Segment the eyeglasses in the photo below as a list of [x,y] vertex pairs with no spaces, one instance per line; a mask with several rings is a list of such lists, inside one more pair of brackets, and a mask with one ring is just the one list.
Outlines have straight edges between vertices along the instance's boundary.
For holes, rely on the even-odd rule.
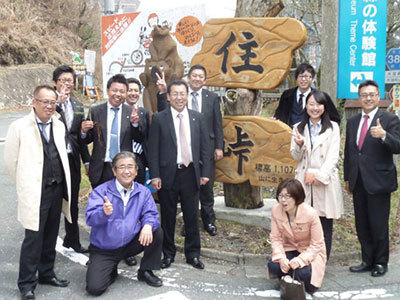
[[287,200],[293,197],[289,194],[279,194],[278,197],[278,199],[283,199]]
[[369,96],[369,98],[373,98],[377,96],[378,95],[380,94],[378,93],[362,93],[364,94],[360,94],[359,97],[365,99],[367,99]]
[[115,167],[120,171],[122,171],[126,170],[131,171],[135,169],[135,165],[123,165]]
[[311,80],[313,77],[309,75],[300,75],[297,77],[304,80],[305,79]]
[[45,106],[48,106],[49,104],[53,106],[54,104],[55,106],[56,102],[55,100],[41,99],[39,99],[35,98],[35,100],[41,103]]
[[63,83],[67,83],[72,84],[74,82],[73,79],[67,79],[61,78],[63,79],[58,79],[59,82]]

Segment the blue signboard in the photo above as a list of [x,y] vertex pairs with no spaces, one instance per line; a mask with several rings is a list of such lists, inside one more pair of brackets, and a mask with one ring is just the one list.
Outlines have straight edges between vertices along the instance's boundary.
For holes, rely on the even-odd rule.
[[339,0],[339,23],[338,46],[338,74],[337,97],[341,98],[354,99],[358,98],[358,85],[363,81],[367,79],[375,80],[379,84],[381,97],[384,97],[385,73],[386,39],[387,0]]
[[390,49],[386,57],[386,65],[387,65],[389,70],[400,70],[400,48],[394,48]]

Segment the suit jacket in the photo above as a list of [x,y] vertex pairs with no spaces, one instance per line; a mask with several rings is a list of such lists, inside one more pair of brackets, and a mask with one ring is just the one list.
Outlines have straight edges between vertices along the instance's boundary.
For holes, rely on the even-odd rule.
[[[33,109],[30,114],[13,122],[9,127],[6,139],[4,151],[4,159],[9,175],[16,181],[16,185],[18,198],[18,219],[25,229],[39,231],[40,208],[42,188],[42,179],[44,156],[43,144],[40,132],[35,117]],[[71,183],[70,170],[65,141],[65,127],[63,123],[58,120],[59,116],[56,112],[52,117],[53,135],[54,141],[62,163],[68,194],[68,199],[64,199],[62,205],[62,211],[69,222],[71,222],[70,213]]]
[[396,168],[393,162],[393,154],[400,154],[400,122],[398,117],[387,112],[378,110],[373,119],[370,126],[376,126],[378,117],[383,128],[386,132],[386,137],[384,141],[379,138],[373,138],[368,129],[361,151],[357,147],[357,133],[361,118],[361,113],[352,117],[347,121],[344,164],[344,180],[349,182],[349,188],[353,192],[358,176],[361,175],[365,190],[370,194],[390,193],[397,189],[397,175]]
[[[71,145],[72,150],[72,154],[76,170],[80,170],[81,158],[84,164],[90,162],[90,157],[87,145],[82,141],[80,133],[81,131],[81,124],[84,119],[84,111],[82,103],[75,99],[71,97],[70,100],[72,106],[73,112],[73,118],[71,126],[69,130],[68,130],[66,125],[66,136]],[[66,122],[63,110],[57,105],[57,111],[61,116],[60,120],[65,124]]]
[[[152,123],[150,127],[149,142],[148,146],[150,150],[149,155],[150,178],[162,178],[162,189],[170,189],[173,184],[177,167],[177,139],[171,111],[169,108],[159,113],[153,114]],[[202,114],[188,109],[191,134],[191,147],[193,159],[193,165],[195,170],[197,185],[200,189],[200,177],[206,177],[210,178],[210,166],[208,139],[205,133],[206,128]]]
[[[305,126],[303,134],[304,138],[304,145],[300,148],[292,136],[291,145],[291,153],[293,158],[299,162],[295,172],[295,178],[299,180],[303,185],[306,196],[305,202],[310,205],[313,198],[313,208],[317,210],[319,216],[336,219],[340,217],[343,212],[343,199],[337,164],[338,164],[340,147],[340,130],[337,123],[331,121],[332,128],[327,128],[323,133],[318,135],[315,139],[313,147],[311,149],[311,141],[309,129],[309,124]],[[315,174],[317,179],[324,185],[321,186],[312,186],[304,184],[306,172],[310,172]],[[294,127],[298,126],[299,122]],[[292,131],[295,133],[295,129]]]
[[286,212],[280,204],[276,204],[272,209],[271,226],[270,238],[272,250],[272,261],[277,262],[282,258],[286,257],[286,251],[300,251],[300,255],[296,258],[299,263],[301,268],[305,266],[311,265],[312,271],[311,280],[311,284],[317,287],[321,287],[325,271],[326,259],[326,251],[323,232],[321,223],[317,213],[314,209],[305,203],[301,203],[297,208],[297,213],[291,227]]
[[[95,122],[95,126],[87,132],[86,137],[82,140],[87,144],[93,142],[93,148],[90,161],[89,178],[91,183],[96,183],[100,180],[104,164],[107,144],[107,102],[93,107],[91,111],[91,120]],[[138,127],[131,126],[130,117],[132,111],[132,107],[126,104],[122,104],[121,107],[122,111],[121,112],[120,142],[120,151],[128,151],[132,152],[132,141],[133,139],[138,142],[142,142],[142,136]]]
[[[278,107],[275,112],[274,117],[279,120],[289,125],[290,117],[290,112],[294,103],[297,102],[297,95],[296,95],[298,87],[288,89],[283,92],[280,99]],[[328,99],[328,104],[326,110],[329,114],[331,120],[337,122],[339,125],[341,119],[339,114],[332,100],[328,94],[324,92],[325,95]]]
[[[201,112],[204,116],[205,121],[206,125],[207,133],[206,133],[209,138],[209,151],[210,159],[214,159],[214,149],[223,149],[223,141],[224,141],[222,125],[222,118],[220,108],[220,102],[217,94],[202,88],[202,99]],[[157,93],[157,106],[159,112],[163,110],[167,107],[169,107],[166,93],[162,94]]]

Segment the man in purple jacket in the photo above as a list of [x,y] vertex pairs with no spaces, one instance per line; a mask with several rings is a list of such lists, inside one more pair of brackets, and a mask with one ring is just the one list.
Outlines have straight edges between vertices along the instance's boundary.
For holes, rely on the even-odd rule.
[[149,189],[133,180],[137,174],[137,167],[133,153],[124,151],[117,154],[112,161],[112,167],[115,178],[100,185],[94,189],[89,198],[86,213],[87,225],[91,227],[89,252],[90,256],[86,278],[87,284],[86,288],[87,292],[93,295],[101,295],[115,280],[118,275],[117,268],[119,262],[128,255],[136,255],[143,251],[144,253],[137,276],[139,281],[145,281],[148,285],[156,287],[162,286],[162,281],[151,270],[160,270],[163,234],[159,221],[158,211]]

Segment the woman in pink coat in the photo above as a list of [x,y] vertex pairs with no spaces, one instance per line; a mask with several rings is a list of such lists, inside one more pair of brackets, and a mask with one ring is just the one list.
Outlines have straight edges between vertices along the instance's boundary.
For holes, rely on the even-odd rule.
[[287,274],[292,274],[294,269],[296,279],[304,282],[307,293],[313,294],[322,284],[325,271],[326,259],[326,252],[322,227],[318,214],[313,208],[304,202],[305,197],[305,193],[301,183],[295,179],[286,179],[278,186],[277,193],[277,199],[279,203],[272,208],[272,214],[270,238],[272,246],[272,257],[268,264],[269,278],[279,278]]

